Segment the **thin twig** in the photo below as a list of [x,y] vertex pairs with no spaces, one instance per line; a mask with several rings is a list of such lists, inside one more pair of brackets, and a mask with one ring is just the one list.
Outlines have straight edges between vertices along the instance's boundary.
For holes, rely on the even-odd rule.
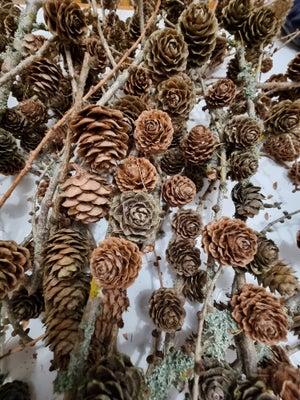
[[45,336],[45,334],[43,334],[38,337],[29,341],[10,350],[0,356],[0,360],[1,360],[9,356],[17,353],[22,351],[26,348],[34,346],[35,344],[41,340],[43,340]]
[[271,222],[265,226],[266,227],[261,230],[262,235],[263,234],[265,234],[270,231],[271,227],[278,223],[283,223],[285,219],[290,219],[292,216],[297,214],[300,213],[300,209],[299,209],[295,211],[290,213],[286,213],[284,214],[280,217]]
[[74,100],[76,92],[77,92],[77,84],[75,76],[74,65],[73,67],[73,62],[71,54],[70,49],[65,46],[65,52],[68,69],[69,76],[71,77],[71,84],[72,88],[73,100]]
[[15,334],[18,334],[21,339],[26,343],[32,341],[33,339],[25,332],[20,324],[17,320],[13,310],[12,310],[8,296],[6,296],[2,301],[6,311],[8,318],[10,322],[13,327]]

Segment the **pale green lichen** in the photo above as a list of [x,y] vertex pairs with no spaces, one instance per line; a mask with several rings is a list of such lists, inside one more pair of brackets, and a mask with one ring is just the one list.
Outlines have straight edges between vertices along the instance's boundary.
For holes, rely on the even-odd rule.
[[167,397],[169,389],[173,387],[179,390],[183,387],[187,379],[191,380],[194,366],[194,358],[186,354],[181,349],[177,349],[169,352],[163,359],[160,364],[155,366],[151,374],[147,379],[147,384],[150,390],[150,395],[149,400],[165,400]]
[[214,311],[207,314],[205,320],[205,324],[203,332],[203,346],[205,350],[205,354],[211,356],[215,358],[219,361],[224,361],[227,352],[230,345],[234,344],[233,337],[233,333],[238,330],[237,326],[235,322],[231,316],[230,312],[226,310],[222,310],[214,309]]

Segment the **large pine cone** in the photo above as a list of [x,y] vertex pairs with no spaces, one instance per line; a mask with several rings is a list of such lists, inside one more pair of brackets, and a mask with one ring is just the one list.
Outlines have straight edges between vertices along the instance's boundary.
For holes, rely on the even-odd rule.
[[236,116],[231,119],[224,127],[223,136],[225,142],[230,146],[236,149],[246,149],[257,144],[260,140],[262,135],[262,131],[257,121],[249,117],[243,116]]
[[260,45],[267,45],[275,37],[278,32],[280,25],[278,20],[273,10],[269,7],[260,7],[253,10],[243,24],[239,33],[242,39],[247,46],[252,47],[256,47]]
[[242,289],[238,294],[234,294],[231,301],[231,305],[233,309],[232,315],[238,324],[239,328],[243,330],[246,335],[253,339],[268,345],[273,345],[281,341],[287,340],[286,336],[288,329],[288,317],[285,309],[281,303],[280,299],[276,297],[272,294],[266,291],[266,289],[252,284],[245,284]]
[[262,370],[260,374],[267,383],[267,384],[274,392],[277,395],[283,400],[300,400],[300,394],[299,390],[300,384],[300,367],[295,367],[285,362],[279,362]]
[[62,206],[67,208],[68,215],[78,221],[80,221],[86,224],[96,222],[105,217],[109,209],[110,202],[113,196],[114,189],[112,185],[108,183],[104,178],[98,175],[89,173],[82,168],[76,166],[76,173],[67,179],[61,186],[62,191],[61,195],[63,199]]
[[79,5],[75,1],[71,0],[46,0],[43,4],[44,17],[46,25],[48,26],[49,30],[53,35],[57,35],[61,41],[70,42],[75,42],[77,43],[81,41],[85,35],[87,31],[85,16]]
[[280,295],[285,296],[290,296],[294,295],[298,285],[298,279],[295,274],[296,273],[281,260],[276,260],[272,265],[267,271],[264,270],[258,277],[258,283],[262,284],[265,287],[269,287],[271,292],[277,291]]
[[250,182],[245,185],[238,183],[232,188],[231,195],[233,201],[235,206],[235,217],[241,219],[245,221],[248,218],[252,218],[259,213],[263,206],[263,201],[265,196],[260,193],[261,187],[255,186]]
[[257,251],[253,259],[248,266],[249,272],[253,273],[256,277],[262,274],[267,274],[272,266],[278,259],[279,250],[275,242],[271,239],[269,239],[264,235],[259,234],[257,237]]
[[[199,393],[198,400],[227,399],[229,394],[232,393],[235,384],[236,378],[236,373],[227,363],[223,363],[214,358],[203,357],[198,365],[196,366],[199,377]],[[189,383],[189,390],[192,395],[193,389],[194,381],[192,379]]]
[[185,165],[185,159],[183,158],[183,154],[180,148],[176,147],[174,147],[169,149],[165,152],[163,154],[160,161],[160,165],[161,169],[165,174],[170,176],[178,174],[181,172]]
[[165,151],[169,147],[171,143],[173,138],[173,134],[174,130],[172,124],[171,119],[167,113],[160,110],[153,109],[143,111],[135,122],[136,126],[134,133],[135,144],[138,149],[146,154],[159,154]]
[[267,391],[267,387],[265,382],[258,378],[254,378],[243,381],[238,381],[236,388],[234,390],[234,400],[276,400],[273,394]]
[[166,259],[168,263],[172,265],[178,275],[187,276],[193,275],[198,269],[201,263],[200,254],[200,248],[195,247],[196,243],[193,239],[187,239],[180,237],[176,237],[171,238],[168,244],[166,251]]
[[183,157],[188,161],[193,164],[199,165],[200,164],[204,164],[211,158],[213,153],[215,149],[216,142],[213,134],[211,130],[203,125],[195,125],[189,132],[182,140],[180,143],[180,148],[183,154]]
[[102,358],[92,367],[86,372],[84,392],[83,398],[86,400],[99,399],[110,399],[119,400],[123,399],[146,400],[146,387],[143,375],[140,370],[132,364],[130,358],[126,355],[121,353],[117,353],[110,356]]
[[228,159],[230,169],[228,174],[229,174],[231,179],[238,181],[249,178],[257,172],[258,166],[258,161],[257,156],[250,151],[234,151],[230,156],[229,161]]
[[168,79],[163,81],[157,86],[157,90],[156,101],[158,105],[158,108],[168,113],[171,118],[175,117],[180,117],[183,119],[188,119],[190,111],[192,110],[195,104],[196,100],[195,91],[195,87],[193,82],[186,73],[181,73],[173,76]]
[[3,299],[7,294],[18,286],[23,281],[25,276],[25,272],[31,267],[30,254],[29,250],[26,248],[17,244],[14,240],[0,240],[0,269],[1,273],[0,280],[0,299]]
[[300,81],[300,52],[298,52],[294,58],[289,62],[288,67],[286,72],[286,76],[293,81],[297,81],[296,82]]
[[182,209],[173,215],[171,223],[172,228],[177,236],[187,239],[196,239],[200,235],[202,227],[202,219],[199,213],[191,209]]
[[265,122],[266,131],[274,134],[278,134],[293,133],[297,136],[299,136],[300,120],[300,99],[294,101],[288,100],[283,100],[278,102],[273,105]]
[[205,100],[208,108],[211,109],[219,108],[227,106],[235,99],[236,91],[236,86],[232,80],[227,78],[222,78],[215,82],[208,91],[205,96]]
[[145,68],[141,67],[138,67],[129,69],[129,76],[127,80],[124,85],[123,90],[125,94],[141,97],[146,97],[150,92],[151,87],[152,83],[149,72]]
[[158,181],[159,176],[157,171],[155,167],[147,158],[141,157],[130,156],[117,166],[115,177],[116,184],[121,192],[130,191],[136,191],[134,192],[143,191],[148,192],[152,191],[155,187]]
[[25,287],[23,286],[13,292],[10,302],[11,308],[18,321],[26,321],[32,318],[38,318],[42,311],[44,311],[44,302],[43,293],[41,288],[37,289],[34,293],[30,295]]
[[111,204],[109,216],[110,216],[109,221],[111,226],[112,234],[124,238],[144,247],[146,243],[152,240],[153,241],[161,222],[161,211],[159,205],[155,200],[152,195],[144,192],[138,192],[128,191],[123,193],[119,196],[115,196]]
[[184,72],[187,64],[188,48],[183,36],[183,35],[172,28],[163,28],[165,29],[160,29],[152,33],[145,44],[144,49],[144,67],[150,70],[151,78],[155,81],[160,81],[180,72]]
[[217,20],[213,12],[204,1],[197,3],[192,3],[184,10],[180,16],[178,23],[180,29],[188,46],[189,53],[188,60],[188,64],[191,66],[201,66],[208,60],[215,47],[216,43],[218,24]]
[[200,303],[204,300],[205,296],[205,294],[203,291],[207,281],[207,272],[199,269],[200,270],[196,271],[193,275],[183,277],[183,284],[184,284],[182,293],[189,301],[194,302],[200,302]]
[[253,230],[248,227],[243,221],[224,216],[209,223],[203,228],[202,235],[202,244],[205,252],[209,254],[216,261],[221,264],[236,267],[245,267],[248,263],[252,261],[257,250],[257,237]]
[[90,266],[93,278],[97,284],[101,287],[109,289],[122,288],[128,288],[135,280],[138,274],[142,264],[142,254],[136,244],[122,238],[112,237],[108,237],[102,242],[100,242],[97,248],[93,250],[90,263]]
[[262,150],[263,151],[275,159],[279,163],[287,161],[295,161],[299,157],[300,153],[300,144],[299,140],[292,135],[288,133],[284,134],[274,135],[267,136],[265,140],[263,145]]
[[162,287],[159,289],[154,291],[151,296],[149,300],[149,313],[151,318],[158,329],[169,333],[173,333],[182,328],[184,321],[186,313],[184,307],[184,297],[178,294],[175,289],[171,288],[166,288]]
[[165,180],[162,186],[162,196],[165,202],[169,204],[172,207],[179,207],[192,202],[196,194],[196,186],[192,180],[185,176],[177,174]]
[[128,124],[124,121],[122,112],[105,107],[94,105],[88,105],[76,113],[70,121],[69,125],[74,134],[72,141],[78,144],[78,155],[84,159],[84,162],[98,172],[103,170],[111,172],[111,168],[116,166],[117,162],[124,158],[127,152],[128,132],[129,128]]
[[0,386],[0,398],[3,400],[29,400],[32,398],[31,397],[28,384],[22,381],[18,380],[13,380],[12,382],[8,382]]

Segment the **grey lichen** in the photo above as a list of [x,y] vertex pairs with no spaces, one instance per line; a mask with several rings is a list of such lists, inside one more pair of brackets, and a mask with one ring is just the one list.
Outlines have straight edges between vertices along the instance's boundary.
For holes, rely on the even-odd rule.
[[168,394],[168,390],[173,387],[179,390],[182,388],[187,379],[191,379],[192,377],[194,365],[194,358],[186,354],[181,349],[177,349],[169,352],[163,359],[160,364],[155,366],[151,374],[147,379],[147,384],[150,390],[150,395],[149,400],[165,400]]
[[238,330],[237,326],[235,322],[231,316],[230,312],[226,310],[221,311],[215,308],[213,312],[207,313],[205,320],[205,324],[203,332],[204,347],[206,356],[207,354],[215,358],[219,361],[224,361],[227,352],[230,345],[234,344],[233,339],[233,332]]

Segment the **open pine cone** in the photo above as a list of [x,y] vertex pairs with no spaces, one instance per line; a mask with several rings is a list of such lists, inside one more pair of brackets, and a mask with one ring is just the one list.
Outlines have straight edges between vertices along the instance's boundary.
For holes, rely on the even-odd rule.
[[232,188],[231,195],[233,201],[235,206],[235,217],[244,220],[248,218],[252,218],[259,213],[259,212],[263,207],[263,199],[266,197],[260,193],[261,187],[255,186],[250,182],[244,185],[240,183],[238,183]]
[[240,292],[233,295],[231,302],[232,310],[233,308],[232,315],[238,324],[239,328],[243,330],[246,335],[253,339],[268,345],[273,345],[281,341],[287,340],[286,336],[288,328],[288,317],[285,309],[281,303],[280,299],[272,294],[266,291],[266,289],[252,284],[245,284]]
[[13,292],[11,299],[11,306],[12,310],[18,321],[27,321],[32,318],[38,318],[42,311],[44,311],[44,300],[42,290],[43,289],[39,288],[31,295],[29,295],[27,290],[24,285]]
[[258,166],[258,159],[257,155],[253,154],[253,152],[248,150],[240,151],[237,150],[232,152],[228,160],[230,168],[228,174],[232,180],[238,181],[249,178],[257,172]]
[[257,237],[254,231],[246,225],[243,221],[236,219],[232,219],[226,216],[224,216],[216,220],[210,222],[203,228],[202,235],[202,244],[205,252],[212,256],[214,260],[221,264],[236,267],[245,267],[248,263],[252,261],[257,250]]
[[300,52],[298,52],[293,59],[289,62],[288,67],[286,72],[286,76],[293,81],[297,81],[296,82],[300,81]]
[[204,298],[205,298],[205,294],[203,290],[206,284],[207,280],[207,272],[199,269],[198,271],[191,275],[183,277],[183,284],[184,284],[182,292],[183,294],[189,301],[194,302],[199,302],[199,303],[203,302]]
[[145,68],[141,67],[137,67],[135,68],[131,68],[129,72],[129,76],[127,80],[124,85],[123,89],[125,94],[127,94],[140,97],[147,97],[147,96],[150,92],[151,87],[152,83],[149,72]]
[[249,117],[243,116],[235,116],[225,125],[223,133],[224,139],[227,144],[231,146],[235,149],[246,149],[256,144],[260,141],[262,134],[262,130],[257,121]]
[[151,318],[158,329],[169,333],[173,333],[181,329],[184,322],[185,317],[186,313],[184,307],[184,297],[178,294],[175,289],[171,288],[166,288],[162,287],[159,289],[154,291],[151,296],[149,300],[149,313]]
[[176,147],[173,147],[164,152],[160,160],[160,165],[161,169],[165,174],[170,176],[178,174],[181,172],[185,165],[185,159],[183,158],[183,154],[180,148]]
[[187,177],[182,175],[177,174],[165,180],[162,186],[162,196],[165,202],[169,204],[172,207],[179,207],[187,204],[193,201],[196,194],[196,187],[193,181]]
[[300,144],[299,140],[292,135],[288,133],[284,134],[276,135],[269,135],[265,140],[262,149],[265,153],[269,155],[279,162],[291,161],[295,161],[299,157],[300,153]]
[[215,82],[208,91],[205,96],[205,100],[208,108],[211,109],[223,107],[227,106],[232,103],[235,98],[236,92],[236,86],[232,80],[227,78],[222,78]]
[[173,215],[171,223],[172,228],[177,236],[182,237],[186,239],[196,239],[200,235],[202,227],[202,219],[199,213],[191,209],[182,209]]
[[97,248],[93,250],[90,262],[91,273],[96,283],[101,287],[109,289],[120,288],[128,288],[135,280],[138,274],[142,264],[142,254],[136,244],[122,238],[112,237],[108,237],[104,241],[100,242]]
[[8,382],[0,386],[0,398],[4,400],[30,400],[31,398],[29,387],[29,385],[25,382],[18,380],[13,380],[12,382]]
[[198,165],[200,164],[204,164],[211,158],[213,153],[215,149],[216,142],[212,131],[208,128],[202,125],[195,125],[189,132],[182,140],[180,143],[180,148],[183,154],[183,157],[190,163]]
[[272,239],[268,239],[265,235],[257,234],[257,251],[253,259],[248,266],[250,272],[257,276],[262,275],[260,274],[265,274],[269,271],[272,266],[278,259],[279,250],[276,244]]
[[175,270],[178,275],[187,276],[193,275],[198,269],[201,263],[200,254],[200,249],[195,246],[196,242],[192,239],[188,239],[176,236],[171,238],[168,244],[166,251],[166,259],[168,263],[170,263]]

